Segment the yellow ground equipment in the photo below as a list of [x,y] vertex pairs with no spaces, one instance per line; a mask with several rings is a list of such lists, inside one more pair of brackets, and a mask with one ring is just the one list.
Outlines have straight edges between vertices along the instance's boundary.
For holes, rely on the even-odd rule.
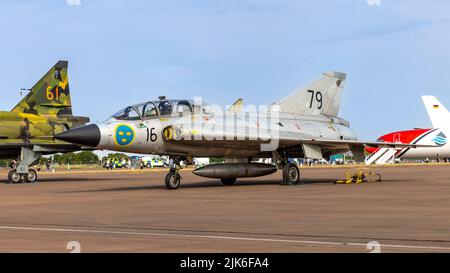
[[334,183],[336,184],[348,184],[355,183],[357,184],[365,182],[381,182],[381,174],[377,173],[367,172],[364,171],[367,169],[360,169],[356,172],[352,172],[348,170],[347,169],[345,173],[346,175],[346,179],[344,180],[339,180]]

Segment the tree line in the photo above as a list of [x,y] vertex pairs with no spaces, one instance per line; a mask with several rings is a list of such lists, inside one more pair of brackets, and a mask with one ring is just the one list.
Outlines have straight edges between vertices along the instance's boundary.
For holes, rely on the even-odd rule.
[[[39,165],[44,165],[48,163],[59,164],[101,164],[100,158],[96,154],[91,151],[83,151],[81,152],[72,152],[60,154],[56,154],[49,156],[41,157],[39,161]],[[111,153],[101,159],[102,161],[106,161],[108,159],[116,159],[121,160],[123,159],[128,160],[131,158],[125,154],[119,153]],[[13,159],[0,159],[0,167],[7,167],[12,160]]]
[[40,164],[54,163],[63,164],[96,164],[100,163],[100,160],[98,156],[94,153],[90,151],[81,151],[83,152],[79,152],[75,153],[73,152],[61,154],[56,154],[52,156],[48,157],[42,157],[40,160]]

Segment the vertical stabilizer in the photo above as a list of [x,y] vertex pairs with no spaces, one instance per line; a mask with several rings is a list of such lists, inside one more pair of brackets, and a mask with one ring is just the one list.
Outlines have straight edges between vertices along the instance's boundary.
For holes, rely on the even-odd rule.
[[338,115],[341,102],[341,97],[346,77],[346,73],[336,72],[328,72],[323,74],[321,78],[313,82],[308,86],[273,104],[279,106],[281,112],[300,114],[305,115],[324,115],[336,117]]
[[12,110],[12,112],[21,113],[29,113],[39,115],[72,115],[72,110],[68,80],[68,75],[67,71],[68,65],[68,61],[58,61],[31,89],[31,90]]
[[432,96],[422,96],[422,98],[430,119],[434,128],[446,128],[450,127],[450,115],[447,109],[440,102],[436,97]]

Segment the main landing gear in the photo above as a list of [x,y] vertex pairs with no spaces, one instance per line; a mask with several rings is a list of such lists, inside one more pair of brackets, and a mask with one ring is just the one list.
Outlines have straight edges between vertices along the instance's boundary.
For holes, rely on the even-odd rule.
[[178,172],[178,170],[170,170],[165,179],[165,185],[167,189],[172,190],[179,188],[179,187],[181,183],[181,177]]
[[41,156],[41,153],[36,152],[31,149],[26,147],[22,147],[21,152],[20,160],[11,166],[11,169],[8,174],[8,182],[12,184],[24,182],[25,183],[33,183],[37,181],[38,177],[37,172],[29,167],[36,164]]
[[293,163],[289,163],[287,162],[287,158],[285,155],[284,157],[280,156],[277,152],[273,152],[273,158],[276,163],[277,167],[282,170],[282,185],[295,185],[300,183],[301,182],[300,177],[300,171],[297,165]]
[[300,173],[299,169],[296,164],[291,163],[287,163],[283,168],[283,184],[286,185],[295,185],[300,183]]

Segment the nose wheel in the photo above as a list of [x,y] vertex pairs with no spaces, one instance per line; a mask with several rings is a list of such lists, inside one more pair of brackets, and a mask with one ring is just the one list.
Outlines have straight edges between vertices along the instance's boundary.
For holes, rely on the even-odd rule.
[[165,181],[165,185],[167,189],[172,190],[177,189],[180,185],[181,181],[181,177],[178,173],[177,171],[170,171],[166,176]]
[[8,182],[11,184],[20,183],[22,180],[22,175],[16,172],[18,171],[14,170],[11,170],[8,174]]
[[32,169],[29,169],[29,170],[28,174],[23,175],[23,178],[24,182],[29,183],[35,183],[37,180],[38,176],[36,171]]

